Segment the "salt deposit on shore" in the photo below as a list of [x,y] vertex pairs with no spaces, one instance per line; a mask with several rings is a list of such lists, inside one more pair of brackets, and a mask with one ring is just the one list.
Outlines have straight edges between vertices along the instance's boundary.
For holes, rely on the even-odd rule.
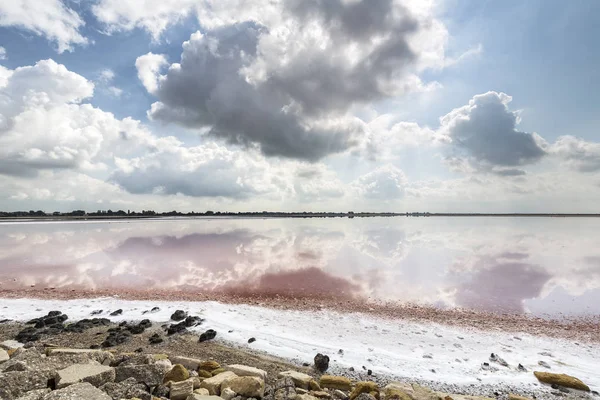
[[[451,326],[428,322],[417,322],[379,317],[360,313],[342,313],[325,309],[320,311],[283,310],[249,305],[237,305],[214,302],[164,301],[137,301],[114,298],[68,300],[2,299],[0,318],[23,321],[57,309],[67,314],[72,321],[90,317],[91,311],[104,310],[96,316],[108,318],[115,322],[148,319],[157,322],[167,322],[174,311],[180,309],[206,319],[197,330],[214,329],[219,333],[216,339],[301,362],[311,362],[316,351],[328,354],[332,357],[332,368],[342,370],[368,368],[375,374],[418,380],[429,380],[458,385],[479,385],[501,383],[532,389],[540,385],[530,371],[545,369],[539,365],[540,360],[547,363],[551,372],[560,372],[579,377],[594,390],[600,389],[600,376],[598,369],[600,350],[596,344],[538,336],[516,332],[481,330],[460,326]],[[490,353],[498,354],[509,363],[508,367],[489,361]],[[124,310],[120,316],[109,316],[110,312],[119,309]],[[159,311],[153,313],[143,312],[159,306]],[[493,368],[481,368],[484,361]],[[517,370],[520,363],[528,372]],[[247,344],[250,337],[257,338],[255,342]]]

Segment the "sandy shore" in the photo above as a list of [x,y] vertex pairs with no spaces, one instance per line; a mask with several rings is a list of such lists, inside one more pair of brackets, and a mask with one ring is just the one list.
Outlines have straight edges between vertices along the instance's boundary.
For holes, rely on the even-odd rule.
[[314,311],[331,310],[343,313],[360,313],[386,319],[436,323],[451,326],[493,331],[524,333],[564,339],[580,342],[596,343],[600,342],[600,316],[581,317],[577,318],[557,317],[542,318],[524,314],[495,313],[457,309],[445,309],[409,304],[388,303],[361,299],[350,298],[346,296],[292,297],[262,293],[228,293],[155,290],[144,291],[136,290],[123,290],[55,289],[25,288],[10,290],[0,290],[0,298],[14,299],[25,298],[52,300],[91,299],[95,298],[112,297],[124,300],[173,301],[195,302],[212,301],[228,304],[246,304],[281,310]]

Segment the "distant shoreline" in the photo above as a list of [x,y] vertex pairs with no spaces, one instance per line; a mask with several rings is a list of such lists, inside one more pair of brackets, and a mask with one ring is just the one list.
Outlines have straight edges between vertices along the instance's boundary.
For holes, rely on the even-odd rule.
[[225,213],[203,214],[186,214],[128,215],[79,215],[75,216],[71,215],[47,215],[43,216],[37,215],[0,216],[0,222],[7,221],[23,222],[32,220],[49,221],[62,221],[109,220],[127,220],[150,219],[199,218],[217,218],[221,217],[234,218],[347,218],[393,217],[498,217],[557,218],[599,218],[600,214],[572,213],[387,213],[326,213],[286,213],[270,212],[268,213]]

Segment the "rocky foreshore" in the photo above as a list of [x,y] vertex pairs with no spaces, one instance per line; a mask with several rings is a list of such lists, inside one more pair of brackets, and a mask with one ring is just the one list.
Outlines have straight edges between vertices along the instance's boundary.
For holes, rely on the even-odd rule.
[[[10,400],[110,399],[237,400],[482,400],[490,398],[470,392],[440,391],[440,387],[427,387],[421,382],[391,382],[383,377],[375,376],[370,370],[342,372],[330,365],[329,355],[316,354],[313,365],[294,365],[286,361],[226,346],[214,340],[219,333],[209,328],[199,335],[189,332],[188,328],[202,324],[202,319],[179,310],[171,314],[171,323],[155,326],[148,320],[116,324],[105,318],[91,318],[68,323],[68,317],[59,311],[54,311],[23,324],[4,321],[0,325],[0,398]],[[509,386],[498,385],[493,398],[519,400],[530,398],[588,398],[597,394],[577,378],[558,373],[532,371],[540,383],[539,393],[512,393]],[[489,360],[501,364],[503,360],[493,353]]]

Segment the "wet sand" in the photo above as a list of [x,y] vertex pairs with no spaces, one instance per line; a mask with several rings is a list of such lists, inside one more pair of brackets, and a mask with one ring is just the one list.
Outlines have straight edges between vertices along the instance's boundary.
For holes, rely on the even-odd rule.
[[15,299],[22,298],[62,300],[114,297],[125,300],[169,301],[215,301],[227,304],[244,304],[260,306],[280,310],[316,311],[326,309],[347,313],[362,313],[392,320],[396,319],[417,322],[430,322],[444,325],[488,331],[523,333],[571,340],[577,342],[600,343],[600,316],[581,317],[543,318],[524,314],[496,313],[457,309],[442,309],[426,306],[377,301],[361,298],[331,295],[315,296],[313,292],[308,296],[289,295],[233,291],[227,292],[206,292],[154,290],[143,291],[139,290],[83,290],[51,288],[26,288],[28,289],[0,290],[0,298],[8,298]]

